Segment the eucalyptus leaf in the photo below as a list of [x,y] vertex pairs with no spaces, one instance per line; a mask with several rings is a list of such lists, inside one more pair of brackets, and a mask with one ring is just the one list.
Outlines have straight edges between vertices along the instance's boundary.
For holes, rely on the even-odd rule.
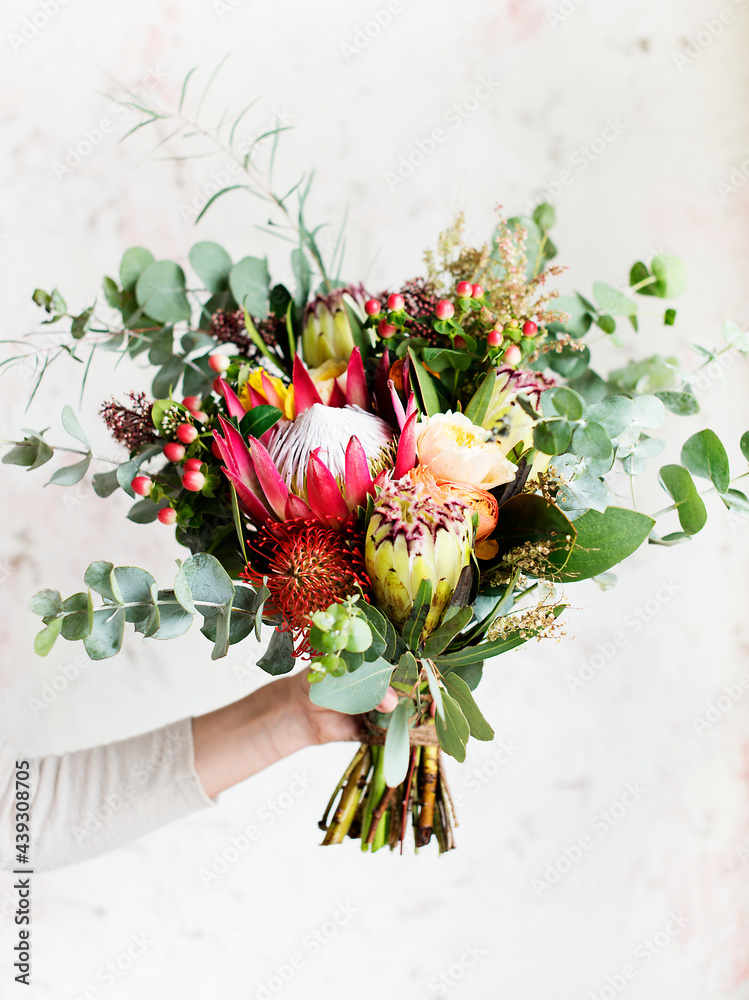
[[716,434],[711,429],[705,429],[693,435],[684,443],[681,453],[681,462],[693,475],[710,480],[719,493],[725,493],[730,485],[730,473],[728,456],[722,443]]
[[699,403],[696,397],[692,394],[687,392],[670,390],[666,390],[655,393],[656,397],[665,405],[667,409],[676,414],[682,416],[686,416],[693,415],[699,412]]
[[91,448],[90,443],[77,418],[74,412],[70,406],[66,404],[63,408],[62,415],[62,420],[63,426],[68,433],[86,446],[87,450]]
[[[293,638],[290,632],[277,629],[272,633],[267,650],[256,664],[262,669],[273,676],[285,674],[291,671],[294,665],[294,657],[293,653],[294,647]],[[312,687],[310,697],[324,682]],[[348,674],[344,676],[355,676]]]
[[233,266],[229,275],[229,284],[233,297],[240,306],[245,307],[252,316],[264,319],[268,311],[270,278],[267,260],[253,257],[245,257]]
[[72,465],[66,466],[56,470],[51,477],[47,485],[52,484],[64,486],[69,486],[74,485],[84,478],[89,468],[91,461],[91,455],[88,455],[81,461]]
[[409,713],[411,709],[410,699],[401,699],[390,716],[385,742],[383,756],[383,766],[385,782],[390,787],[397,787],[405,780],[408,770],[410,757],[409,734]]
[[37,634],[34,641],[34,648],[37,655],[44,656],[48,655],[54,645],[55,641],[60,633],[63,623],[63,618],[53,618],[44,629]]
[[707,513],[704,502],[700,496],[689,471],[684,467],[677,465],[668,465],[661,468],[660,473],[660,482],[674,501],[682,529],[690,535],[695,534],[703,528],[707,519]]
[[214,295],[229,289],[229,275],[232,268],[232,259],[226,250],[215,242],[207,241],[197,242],[190,250],[189,259],[192,267],[204,283],[207,290]]
[[189,319],[191,314],[190,306],[186,296],[186,285],[184,272],[179,265],[171,261],[159,261],[147,265],[139,275],[135,290],[136,300],[149,316],[160,323],[175,323]]
[[383,699],[387,691],[394,668],[392,663],[381,658],[371,662],[366,662],[354,673],[346,673],[339,677],[327,676],[319,683],[313,685],[310,689],[310,698],[314,704],[352,715],[365,713],[377,707]]
[[125,616],[125,609],[111,607],[94,611],[92,628],[90,634],[83,639],[85,649],[90,658],[94,660],[109,658],[117,654],[121,648],[124,636]]

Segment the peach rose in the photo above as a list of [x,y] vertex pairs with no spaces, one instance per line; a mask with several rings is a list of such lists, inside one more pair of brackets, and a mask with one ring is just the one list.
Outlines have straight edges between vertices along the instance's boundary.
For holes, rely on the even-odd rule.
[[417,424],[417,454],[420,463],[428,466],[435,479],[465,483],[488,490],[513,480],[518,468],[506,458],[499,444],[488,439],[491,433],[470,421],[464,414],[447,412],[429,417]]
[[498,521],[498,505],[496,499],[487,491],[470,484],[444,480],[436,482],[428,466],[418,466],[407,474],[413,482],[421,482],[433,497],[440,501],[457,499],[468,505],[478,515],[479,521],[475,541],[481,541],[491,534]]

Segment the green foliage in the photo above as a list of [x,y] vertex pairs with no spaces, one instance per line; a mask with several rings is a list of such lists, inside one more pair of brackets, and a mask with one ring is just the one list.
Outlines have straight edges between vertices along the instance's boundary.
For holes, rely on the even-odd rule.
[[381,702],[385,695],[394,669],[393,664],[382,658],[369,662],[364,662],[356,672],[347,672],[339,677],[328,675],[319,683],[313,685],[310,690],[310,699],[317,705],[350,714],[361,714],[372,710]]
[[268,269],[267,260],[253,257],[245,257],[231,269],[228,280],[232,295],[239,305],[248,310],[250,314],[261,318],[265,317],[269,309],[270,277]]
[[435,718],[435,724],[438,740],[443,751],[462,763],[465,759],[467,743],[470,735],[470,726],[458,702],[452,695],[445,692],[443,696],[443,702],[445,714],[444,721],[438,714]]
[[410,699],[402,699],[391,714],[389,720],[383,754],[383,765],[385,781],[389,787],[394,787],[400,784],[405,780],[408,769],[410,756],[409,739],[409,717],[412,707]]
[[730,483],[730,473],[728,456],[724,447],[717,435],[708,428],[690,437],[682,447],[681,456],[681,462],[693,475],[708,479],[712,482],[719,493],[724,493],[728,490]]
[[660,481],[662,485],[672,498],[677,512],[682,529],[689,535],[695,534],[703,528],[707,519],[707,512],[704,502],[700,496],[689,471],[682,466],[673,464],[662,467],[660,471]]
[[645,541],[654,525],[654,519],[638,512],[624,508],[610,506],[603,512],[590,510],[575,521],[576,537],[574,546],[568,556],[564,551],[553,552],[549,558],[550,563],[557,568],[557,578],[562,582],[573,582],[599,576],[630,555]]
[[181,267],[173,261],[161,261],[148,264],[139,275],[135,289],[136,302],[150,316],[159,323],[175,323],[190,319],[191,311],[186,295],[185,275]]
[[[174,590],[159,590],[152,575],[137,567],[115,567],[111,562],[99,561],[90,564],[83,578],[90,592],[77,594],[63,602],[56,591],[43,590],[32,598],[28,609],[44,618],[47,629],[37,637],[36,650],[46,655],[58,634],[69,640],[83,639],[86,650],[93,660],[114,656],[121,649],[126,621],[147,637],[170,639],[181,635],[189,628],[195,614],[200,613],[204,619],[203,633],[214,643],[212,658],[224,657],[231,643],[242,641],[253,629],[257,631],[267,590],[257,593],[246,585],[236,587],[217,559],[208,553],[198,553],[186,559],[177,576]],[[287,672],[278,668],[284,648],[289,661],[292,652],[284,640],[269,647],[265,669],[272,673]],[[105,604],[94,610],[90,595],[91,590],[100,595]]]

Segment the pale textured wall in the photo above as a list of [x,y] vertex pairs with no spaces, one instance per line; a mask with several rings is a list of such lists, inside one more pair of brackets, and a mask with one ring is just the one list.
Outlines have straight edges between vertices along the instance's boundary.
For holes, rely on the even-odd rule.
[[[34,1000],[105,997],[259,999],[275,968],[303,956],[282,996],[318,1000],[334,995],[437,997],[443,971],[453,998],[542,1000],[614,995],[628,962],[637,973],[624,990],[630,1000],[749,998],[748,694],[699,737],[692,720],[748,669],[747,582],[749,527],[713,504],[709,527],[687,547],[645,550],[621,569],[619,587],[604,596],[591,583],[572,590],[567,640],[512,653],[489,669],[480,695],[499,742],[471,747],[466,766],[449,768],[462,799],[459,850],[450,856],[360,856],[355,848],[320,851],[316,822],[350,748],[311,749],[223,796],[219,806],[108,857],[36,880]],[[70,174],[58,179],[52,167],[110,112],[109,94],[157,72],[160,93],[172,99],[190,65],[209,70],[227,50],[234,52],[218,88],[235,104],[263,94],[248,135],[281,111],[297,126],[282,147],[286,171],[318,167],[313,217],[336,222],[349,204],[348,273],[379,287],[417,273],[422,249],[460,207],[477,239],[488,233],[495,202],[519,209],[568,169],[574,179],[558,196],[558,241],[575,287],[622,279],[631,260],[665,247],[684,257],[692,278],[676,331],[641,334],[639,350],[677,349],[685,339],[717,344],[723,318],[746,324],[749,202],[740,164],[749,157],[747,2],[561,0],[547,8],[538,0],[404,1],[386,29],[348,60],[341,48],[373,17],[371,3],[240,0],[222,10],[207,0],[108,3],[68,0],[25,45],[11,38],[40,7],[36,0],[3,3],[0,262],[3,337],[38,328],[31,289],[59,284],[72,304],[86,304],[103,270],[114,273],[123,249],[137,242],[182,261],[194,239],[217,238],[237,257],[269,250],[278,272],[286,269],[282,250],[252,228],[264,218],[258,202],[231,196],[194,231],[179,207],[193,200],[222,160],[175,164],[141,161],[148,144],[109,136]],[[143,565],[168,580],[180,551],[162,526],[136,527],[123,519],[126,501],[40,488],[45,475],[2,468],[0,730],[30,752],[59,751],[117,738],[232,700],[263,682],[248,648],[214,664],[198,632],[170,645],[142,645],[131,637],[117,659],[89,665],[53,704],[34,715],[27,706],[79,652],[63,642],[46,661],[30,653],[37,621],[24,610],[30,594],[43,585],[78,590],[85,566],[95,557]],[[739,469],[738,433],[749,426],[746,365],[738,361],[701,393],[702,415],[671,424],[672,459],[685,435],[708,424],[728,437]],[[60,364],[25,417],[26,384],[18,376],[3,379],[2,436],[14,436],[23,425],[58,427],[62,402],[74,398],[75,366]],[[101,360],[94,368],[82,411],[103,453],[112,450],[94,415],[101,397],[147,382],[133,368],[112,374]],[[264,836],[208,890],[197,871],[253,823]],[[391,192],[385,173],[440,126],[447,137],[414,175]],[[553,888],[539,896],[531,882],[587,831],[593,845]],[[620,630],[627,643],[574,695],[565,680]],[[584,171],[570,162],[576,151],[600,134],[608,118],[619,123],[620,136]],[[144,932],[152,944],[112,986],[98,974]],[[484,78],[493,92],[458,128],[444,119]],[[275,823],[268,823],[268,802],[286,793],[298,773],[313,783]],[[653,958],[641,957],[675,910],[687,923]],[[640,797],[607,832],[599,814],[618,803],[630,783]],[[10,926],[0,925],[0,997],[9,996]],[[637,629],[633,610],[658,594],[671,596]],[[341,928],[315,951],[308,935],[338,915]],[[484,952],[471,969],[457,965],[467,945]],[[642,499],[646,510],[666,505],[657,490]],[[0,878],[0,913],[4,913],[10,879]],[[719,190],[734,170],[735,191]]]

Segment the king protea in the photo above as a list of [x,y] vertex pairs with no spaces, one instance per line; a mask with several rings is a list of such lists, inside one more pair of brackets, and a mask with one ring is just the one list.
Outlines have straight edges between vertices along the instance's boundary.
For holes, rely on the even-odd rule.
[[406,478],[386,484],[377,498],[367,531],[365,546],[365,568],[371,584],[376,606],[387,615],[397,628],[402,629],[412,609],[421,580],[428,579],[432,587],[431,605],[422,634],[425,638],[442,620],[463,571],[470,563],[473,534],[473,514],[468,504],[458,499],[436,499],[423,482]]

